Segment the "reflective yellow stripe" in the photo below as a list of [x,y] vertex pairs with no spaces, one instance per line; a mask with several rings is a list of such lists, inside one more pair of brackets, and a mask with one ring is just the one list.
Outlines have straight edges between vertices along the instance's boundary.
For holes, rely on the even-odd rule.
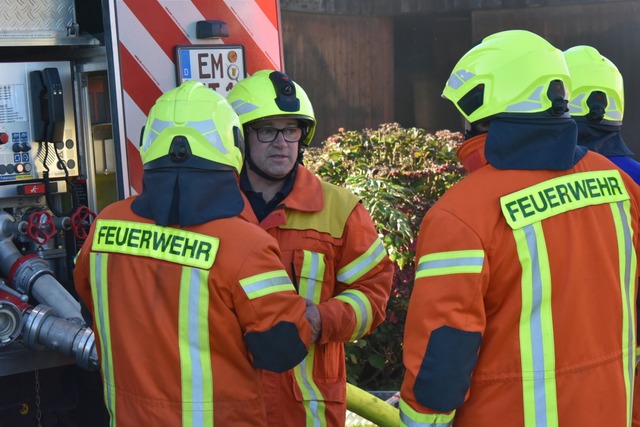
[[627,415],[627,425],[631,425],[631,418],[633,402],[633,388],[636,363],[635,359],[636,341],[636,325],[634,313],[635,309],[635,286],[637,263],[632,237],[630,203],[626,201],[610,205],[617,234],[617,240],[619,259],[619,270],[622,301],[622,361],[624,381],[626,393]]
[[552,296],[550,269],[545,239],[541,224],[537,223],[513,231],[516,243],[518,255],[522,269],[521,287],[522,291],[522,307],[519,325],[524,415],[525,427],[558,427],[558,420],[555,363],[555,350],[551,300]]
[[116,427],[116,408],[115,381],[113,369],[113,361],[111,349],[110,314],[109,310],[108,287],[108,279],[107,268],[109,255],[100,253],[90,253],[90,277],[94,310],[94,328],[99,338],[101,351],[100,356],[101,371],[104,379],[103,386],[106,406],[110,416],[110,427]]
[[460,251],[453,251],[433,253],[422,256],[419,261],[416,271],[416,278],[428,277],[455,274],[481,273],[485,255],[483,250],[462,250]]
[[118,253],[130,255],[148,257],[198,268],[210,269],[214,262],[219,244],[219,239],[210,236],[169,227],[164,227],[151,224],[114,220],[107,220],[101,219],[96,221],[96,226],[92,247],[92,251]]
[[250,300],[253,299],[277,292],[286,291],[295,291],[295,290],[286,271],[282,270],[263,273],[240,280],[240,283],[247,296]]
[[629,196],[618,170],[607,170],[605,171],[583,172],[551,179],[500,198],[503,215],[510,227],[514,229],[521,228],[559,214],[587,206],[628,200]]
[[369,300],[365,295],[365,294],[358,290],[348,290],[344,292],[335,297],[335,298],[349,304],[354,310],[356,318],[356,326],[350,339],[352,341],[362,337],[370,331],[373,318],[371,304]]
[[327,427],[326,414],[326,407],[324,399],[313,378],[313,362],[315,357],[316,347],[313,343],[310,347],[308,354],[302,362],[294,368],[294,375],[302,395],[302,403],[305,410],[305,427]]
[[209,306],[208,271],[183,267],[181,276],[179,300],[178,341],[181,369],[182,409],[182,425],[192,427],[210,427],[214,426],[213,386],[209,334]]
[[404,427],[450,427],[453,425],[453,421],[455,414],[455,410],[448,414],[424,414],[414,410],[401,398],[399,402],[400,414],[400,425]]
[[366,252],[339,270],[337,274],[337,279],[341,282],[347,284],[351,284],[367,273],[377,265],[386,256],[386,251],[383,244],[380,239],[376,239]]
[[321,253],[304,250],[303,253],[303,262],[300,277],[299,290],[299,294],[319,305],[321,296],[322,286],[326,266],[324,257],[325,255]]
[[[324,427],[327,425],[325,412],[326,408],[323,397],[314,380],[313,374],[313,370],[316,348],[316,344],[311,344],[307,355],[300,364],[295,367],[293,371],[296,382],[301,391],[306,420],[305,426],[310,427]],[[303,262],[298,290],[299,294],[311,300],[316,304],[320,303],[322,285],[325,269],[324,254],[305,250],[303,252]]]

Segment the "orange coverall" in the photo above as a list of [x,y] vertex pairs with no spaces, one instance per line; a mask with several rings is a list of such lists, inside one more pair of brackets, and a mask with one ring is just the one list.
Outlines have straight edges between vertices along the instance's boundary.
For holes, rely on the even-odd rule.
[[571,170],[499,170],[485,163],[482,155],[468,146],[484,149],[484,134],[464,143],[464,165],[482,166],[449,190],[426,215],[420,231],[416,255],[416,279],[408,311],[404,342],[404,361],[407,371],[401,388],[401,425],[419,426],[491,427],[592,426],[624,427],[629,426],[634,383],[637,270],[640,190],[631,179],[601,155],[589,151]]
[[344,426],[346,411],[346,373],[344,343],[355,340],[369,333],[383,321],[392,281],[393,268],[369,214],[356,196],[347,190],[322,181],[303,166],[299,164],[291,192],[281,204],[259,224],[278,240],[284,266],[300,294],[318,305],[322,323],[322,332],[318,342],[312,344],[305,360],[294,369],[282,374],[263,372],[263,379],[268,425],[281,427],[320,426]]
[[299,363],[307,353],[311,332],[305,316],[305,302],[296,293],[280,261],[276,241],[257,226],[239,217],[220,219],[200,225],[180,228],[158,226],[131,211],[132,197],[109,206],[96,219],[77,259],[74,273],[76,290],[92,314],[105,388],[105,400],[112,419],[111,427],[220,425],[225,426],[267,426],[258,367],[283,372]]

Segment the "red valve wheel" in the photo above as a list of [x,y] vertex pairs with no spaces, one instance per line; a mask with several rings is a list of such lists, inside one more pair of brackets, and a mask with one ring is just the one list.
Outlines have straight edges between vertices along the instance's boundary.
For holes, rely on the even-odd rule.
[[38,211],[30,214],[28,218],[27,235],[31,240],[41,245],[45,244],[55,235],[56,231],[52,217],[47,211]]
[[88,207],[84,206],[78,208],[71,217],[71,227],[73,231],[74,235],[77,239],[83,240],[87,238],[90,226],[93,220],[96,216],[95,212],[90,211]]

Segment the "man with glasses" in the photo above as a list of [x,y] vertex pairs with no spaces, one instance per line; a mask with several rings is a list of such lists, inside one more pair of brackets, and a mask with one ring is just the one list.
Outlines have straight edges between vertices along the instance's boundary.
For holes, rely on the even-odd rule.
[[344,343],[358,339],[370,332],[384,320],[393,274],[393,268],[369,214],[356,196],[347,190],[322,181],[301,164],[303,146],[309,145],[314,134],[316,123],[311,103],[303,89],[282,72],[262,70],[236,84],[228,96],[228,100],[238,114],[244,128],[246,143],[245,166],[241,175],[241,187],[249,202],[260,226],[276,238],[280,247],[283,264],[299,294],[307,298],[308,312],[316,314],[311,319],[313,345],[304,361],[290,371],[280,374],[264,371],[262,383],[266,401],[268,425],[277,426],[344,426],[346,410],[346,373]]

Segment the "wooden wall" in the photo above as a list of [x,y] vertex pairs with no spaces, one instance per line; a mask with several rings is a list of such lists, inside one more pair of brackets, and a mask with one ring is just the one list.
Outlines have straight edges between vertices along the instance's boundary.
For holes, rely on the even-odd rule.
[[393,27],[392,17],[364,17],[312,14],[282,11],[282,28],[285,71],[305,89],[313,105],[318,123],[313,145],[317,145],[329,136],[335,134],[340,126],[349,129],[377,128],[379,124],[392,121],[394,116],[393,105],[394,100]]
[[589,45],[596,48],[616,65],[624,78],[625,90],[625,111],[622,132],[625,141],[636,155],[635,159],[640,161],[640,81],[637,77],[640,72],[640,0],[607,4],[597,4],[545,7],[536,8],[486,11],[475,11],[472,16],[472,33],[475,40],[497,31],[516,28],[530,30],[544,37],[559,49],[564,50],[576,45]]
[[571,3],[549,0],[536,7],[521,1],[504,2],[506,7],[466,7],[461,9],[406,13],[383,16],[360,16],[282,10],[283,45],[286,70],[306,89],[314,105],[319,123],[315,146],[342,127],[349,129],[375,128],[382,123],[396,121],[406,127],[417,126],[432,131],[443,129],[462,130],[462,120],[456,109],[440,95],[451,70],[459,58],[481,37],[506,29],[525,29],[539,33],[562,51],[578,44],[592,45],[617,65],[625,80],[625,113],[622,136],[640,161],[640,80],[635,77],[640,71],[640,0]]

